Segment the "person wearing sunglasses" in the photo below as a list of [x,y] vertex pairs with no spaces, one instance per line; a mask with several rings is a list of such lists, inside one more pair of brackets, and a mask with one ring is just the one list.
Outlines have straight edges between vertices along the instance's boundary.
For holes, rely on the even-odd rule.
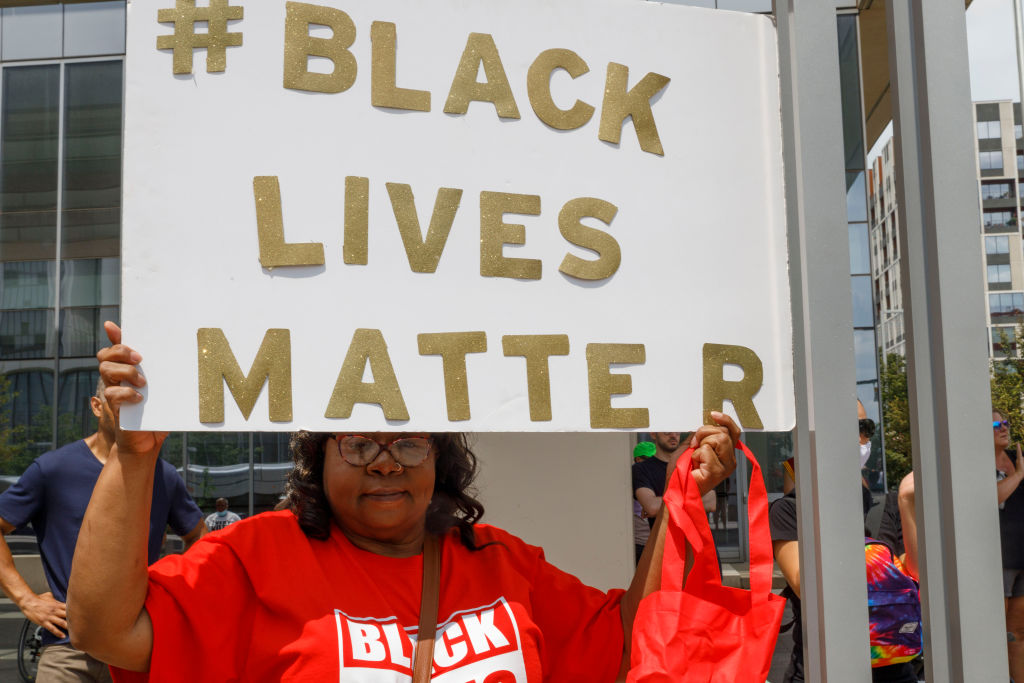
[[1000,528],[1009,658],[1011,679],[1024,682],[1024,489],[1020,486],[1024,478],[1024,460],[1021,456],[1021,447],[1019,443],[1011,450],[1011,437],[1006,416],[999,411],[993,410],[992,417]]
[[[212,535],[185,554],[158,562],[149,572],[139,558],[143,533],[133,521],[149,505],[142,484],[152,471],[163,438],[154,432],[124,432],[118,426],[115,447],[91,499],[74,558],[68,611],[73,642],[110,664],[116,681],[338,680],[410,681],[422,617],[436,611],[437,630],[422,680],[432,675],[439,681],[614,681],[628,666],[632,622],[646,586],[660,584],[661,542],[648,544],[629,590],[599,591],[547,563],[541,550],[500,529],[478,523],[485,510],[470,490],[478,464],[462,433],[297,432],[290,440],[295,465],[287,485],[289,509],[255,515]],[[728,416],[712,413],[719,425],[701,427],[695,434],[694,476],[702,493],[711,490],[735,469],[734,446],[740,431]],[[112,406],[141,400],[134,388],[146,383],[138,370],[139,354],[120,344],[120,329],[107,323],[112,346],[97,354]],[[427,553],[438,546],[441,560],[436,605],[427,607]],[[665,535],[660,516],[650,538]]]

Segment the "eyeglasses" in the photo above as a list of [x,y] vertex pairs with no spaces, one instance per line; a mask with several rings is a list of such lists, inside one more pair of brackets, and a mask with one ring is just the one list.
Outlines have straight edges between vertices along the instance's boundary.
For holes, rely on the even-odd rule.
[[381,451],[388,451],[396,462],[403,467],[409,468],[418,466],[426,460],[430,452],[432,441],[426,437],[399,437],[386,444],[381,444],[374,440],[361,435],[336,433],[331,435],[338,444],[339,450],[343,458],[351,465],[364,467],[370,464],[377,458]]
[[1010,424],[1006,419],[1002,421],[993,421],[992,424],[993,429],[999,429],[1000,427],[1004,427],[1009,428]]
[[875,422],[869,418],[866,418],[858,420],[859,430],[860,434],[869,439],[874,435],[876,427]]

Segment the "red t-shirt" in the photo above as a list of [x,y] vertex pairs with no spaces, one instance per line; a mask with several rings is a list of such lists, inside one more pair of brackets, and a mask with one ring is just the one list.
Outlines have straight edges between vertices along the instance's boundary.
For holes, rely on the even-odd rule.
[[[410,682],[411,660],[418,623],[422,581],[422,557],[388,558],[355,548],[335,526],[326,542],[306,538],[291,511],[260,514],[205,537],[183,555],[169,556],[150,567],[146,607],[153,622],[154,642],[149,675],[112,669],[116,681],[342,681],[346,683]],[[443,541],[440,600],[432,682],[437,683],[524,683],[616,680],[624,645],[619,606],[622,590],[602,593],[546,562],[542,550],[492,526],[476,525],[477,544],[497,543],[478,551],[467,550],[453,529]]]

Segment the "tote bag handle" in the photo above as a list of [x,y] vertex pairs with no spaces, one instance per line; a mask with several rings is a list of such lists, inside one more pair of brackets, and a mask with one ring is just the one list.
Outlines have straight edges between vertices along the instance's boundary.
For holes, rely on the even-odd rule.
[[[697,484],[687,468],[677,466],[663,499],[667,514],[669,527],[666,534],[662,576],[662,590],[678,590],[682,584],[685,559],[685,542],[693,549],[694,565],[687,580],[705,584],[722,585],[712,536]],[[737,445],[752,466],[748,496],[748,530],[750,561],[750,589],[753,601],[759,603],[767,601],[771,588],[773,560],[769,528],[767,494],[760,466],[753,454],[741,441]],[[688,449],[679,458],[689,458],[694,449]]]

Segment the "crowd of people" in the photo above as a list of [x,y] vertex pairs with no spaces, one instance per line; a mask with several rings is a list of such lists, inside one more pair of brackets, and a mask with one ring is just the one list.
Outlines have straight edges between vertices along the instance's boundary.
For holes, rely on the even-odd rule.
[[[28,618],[46,629],[37,680],[182,680],[258,680],[315,679],[382,667],[414,681],[423,668],[476,675],[512,672],[518,680],[618,680],[629,667],[632,628],[640,600],[659,581],[663,491],[687,447],[693,447],[692,470],[711,523],[727,520],[728,481],[736,465],[737,424],[721,413],[694,433],[656,432],[635,447],[632,471],[636,572],[628,588],[606,591],[591,588],[546,561],[543,552],[501,529],[480,523],[484,508],[471,489],[478,463],[464,435],[447,433],[295,433],[290,444],[295,464],[279,509],[244,520],[220,497],[212,513],[204,517],[174,468],[159,458],[163,434],[119,430],[119,406],[140,400],[139,354],[120,342],[120,329],[108,323],[111,346],[99,352],[101,382],[90,402],[99,425],[95,434],[40,456],[0,498],[0,532],[30,525],[36,535],[50,592],[35,594],[16,570],[9,547],[0,535],[0,587]],[[1016,540],[1024,530],[1024,462],[1019,445],[1012,447],[1007,417],[993,411],[993,430],[1011,680],[1024,681],[1024,549]],[[797,490],[791,459],[784,494],[769,510],[772,546],[792,608],[793,647],[784,681],[803,682]],[[913,474],[883,500],[878,528],[864,532],[884,543],[894,568],[916,581],[918,568]],[[920,679],[920,658],[896,657],[872,666],[872,680],[911,683]],[[859,453],[862,469],[869,455],[874,425],[858,402]],[[158,560],[167,527],[182,537],[188,552]],[[212,632],[207,625],[226,622],[233,628]]]
[[[479,680],[616,680],[629,666],[632,627],[639,601],[659,580],[661,561],[654,543],[641,555],[632,584],[622,589],[601,592],[547,563],[541,550],[500,529],[479,522],[485,508],[472,494],[477,461],[464,435],[447,433],[295,433],[290,444],[295,464],[288,481],[284,509],[239,520],[223,499],[206,519],[184,490],[181,477],[158,457],[164,434],[122,431],[117,424],[121,404],[140,400],[139,353],[120,343],[120,329],[108,323],[112,345],[99,353],[101,386],[92,402],[101,426],[96,435],[43,456],[0,501],[5,530],[32,521],[46,564],[56,563],[61,573],[46,577],[60,593],[19,602],[28,616],[55,632],[44,650],[39,680],[105,680],[108,664],[114,680],[319,680],[385,669],[401,680],[417,680],[426,651],[427,675],[454,671]],[[706,425],[693,434],[693,478],[707,497],[734,469],[738,426],[725,415],[713,414],[717,424]],[[189,551],[153,563],[167,524],[191,544]],[[58,507],[68,502],[45,491],[56,476],[79,477],[74,484],[60,483],[61,490],[80,491],[77,511]],[[59,646],[87,664],[79,672],[52,655]],[[680,452],[669,443],[661,477],[670,476]],[[651,509],[650,537],[665,533],[657,509]],[[67,528],[60,543],[51,529],[58,521]],[[12,596],[20,593],[15,582],[2,583]]]

